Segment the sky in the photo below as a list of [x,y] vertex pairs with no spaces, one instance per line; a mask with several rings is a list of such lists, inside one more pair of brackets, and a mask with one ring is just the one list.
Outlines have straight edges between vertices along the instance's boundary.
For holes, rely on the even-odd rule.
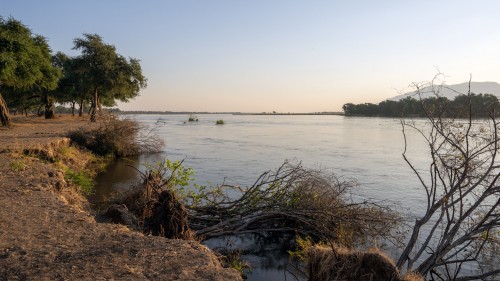
[[85,33],[99,34],[105,42],[114,45],[120,55],[140,59],[143,73],[148,79],[148,85],[137,98],[127,103],[118,103],[121,110],[241,112],[307,112],[340,111],[343,104],[368,102],[377,103],[412,89],[407,87],[414,82],[431,80],[438,72],[444,73],[446,84],[466,83],[472,74],[472,81],[500,82],[500,1],[430,0],[413,1],[405,0],[300,1],[294,0],[151,0],[147,1],[117,0],[96,1],[38,0],[0,0],[0,16],[20,20],[35,33],[46,37],[54,52],[59,51],[75,56],[79,53],[72,49],[74,39]]

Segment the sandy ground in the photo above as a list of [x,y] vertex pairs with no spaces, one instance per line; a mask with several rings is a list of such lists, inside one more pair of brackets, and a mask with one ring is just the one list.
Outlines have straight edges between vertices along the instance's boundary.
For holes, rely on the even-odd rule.
[[235,270],[222,268],[219,262],[210,250],[196,242],[145,236],[119,225],[96,222],[93,215],[86,209],[79,196],[69,190],[57,165],[43,160],[38,157],[25,155],[25,148],[47,148],[67,145],[67,141],[63,137],[68,130],[89,127],[87,119],[63,117],[52,120],[18,117],[13,120],[14,124],[10,129],[0,128],[0,280],[242,280]]

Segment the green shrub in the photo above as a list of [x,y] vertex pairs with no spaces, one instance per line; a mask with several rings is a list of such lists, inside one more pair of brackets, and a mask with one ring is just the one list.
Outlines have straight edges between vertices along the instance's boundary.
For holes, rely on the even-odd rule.
[[246,274],[252,271],[250,263],[246,261],[241,258],[241,252],[238,250],[234,250],[232,251],[228,251],[224,253],[217,253],[220,260],[224,268],[232,268],[238,271],[241,276],[245,279],[246,279]]
[[221,125],[225,124],[225,121],[221,119],[216,121],[216,125]]
[[66,172],[65,178],[67,181],[72,183],[80,187],[80,190],[85,194],[89,195],[94,193],[94,182],[93,180],[87,173],[83,172],[76,172],[70,169],[67,169]]

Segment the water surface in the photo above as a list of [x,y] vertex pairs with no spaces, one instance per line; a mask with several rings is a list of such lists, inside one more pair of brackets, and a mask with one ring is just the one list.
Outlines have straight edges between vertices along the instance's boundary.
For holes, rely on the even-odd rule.
[[[103,196],[109,194],[109,190],[118,190],[126,188],[138,180],[138,173],[128,165],[140,168],[141,164],[161,161],[167,157],[172,160],[184,160],[184,165],[194,169],[196,182],[200,184],[219,184],[223,182],[242,185],[251,185],[263,171],[277,169],[286,159],[300,161],[306,167],[332,169],[337,175],[356,179],[360,185],[355,191],[354,198],[359,200],[368,199],[388,204],[396,204],[399,209],[412,216],[422,213],[425,202],[425,196],[417,179],[403,159],[404,140],[399,120],[390,118],[358,118],[339,116],[280,116],[244,115],[198,115],[199,122],[187,122],[189,115],[136,115],[128,116],[154,129],[165,141],[164,153],[144,156],[135,159],[121,160],[112,165],[107,173],[100,175],[97,179],[99,185],[95,200],[104,200]],[[269,267],[265,259],[248,256],[255,267],[248,280],[284,280],[285,273],[280,269]],[[425,143],[417,134],[408,131],[409,157],[420,169],[425,170],[429,161]],[[287,260],[282,256],[277,258],[278,267],[283,267]],[[225,120],[225,125],[214,125],[219,118]],[[415,121],[424,125],[424,120]],[[288,275],[287,280],[292,280]]]

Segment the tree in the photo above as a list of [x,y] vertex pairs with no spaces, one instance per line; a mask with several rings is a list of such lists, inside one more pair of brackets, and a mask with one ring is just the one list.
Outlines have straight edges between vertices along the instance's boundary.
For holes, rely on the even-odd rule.
[[96,120],[96,111],[101,105],[112,106],[119,100],[125,102],[135,97],[139,94],[140,89],[146,87],[146,78],[143,76],[139,60],[131,58],[128,60],[124,57],[116,53],[115,46],[104,43],[99,35],[95,34],[84,34],[82,38],[74,39],[74,49],[81,50],[82,54],[76,58],[80,66],[75,70],[82,80],[81,83],[86,85],[90,88],[91,94],[90,98],[91,104],[90,114],[92,122]]
[[47,45],[42,36],[33,36],[30,29],[18,21],[12,18],[5,20],[0,17],[0,120],[3,126],[10,126],[10,118],[7,104],[1,93],[6,88],[10,88],[15,91],[21,91],[26,90],[44,80],[44,78],[48,71],[45,54]]
[[[473,115],[477,117],[488,117],[489,112],[492,112],[499,108],[494,108],[495,106],[498,107],[498,99],[496,96],[489,94],[476,94],[472,93],[469,95],[457,95],[450,105],[450,111],[461,114],[461,116],[467,116],[470,108]],[[494,113],[498,114],[497,112]]]
[[[419,99],[409,96],[398,101],[392,101],[388,100],[381,102],[377,105],[368,103],[357,104],[347,103],[343,107],[346,116],[373,116],[396,117],[426,117],[427,115],[440,116],[467,118],[469,114],[469,104],[471,104],[472,114],[477,117],[486,117],[492,112],[495,106],[495,114],[499,114],[498,98],[490,94],[481,94],[459,95],[450,101],[446,97],[442,97],[435,93],[435,95],[425,98],[420,97]],[[420,95],[423,93],[417,93]]]
[[34,39],[36,44],[41,51],[40,62],[39,61],[40,69],[43,74],[42,79],[40,79],[31,87],[29,95],[33,98],[39,98],[45,109],[44,114],[45,118],[49,119],[54,117],[54,110],[55,94],[58,93],[54,91],[58,84],[61,74],[61,69],[57,67],[56,62],[51,54],[51,50],[44,37],[40,36],[36,36]]
[[348,104],[344,104],[342,108],[345,114],[346,115],[348,116],[356,114],[355,113],[356,105],[352,103],[346,103]]
[[62,103],[71,103],[72,115],[75,116],[75,107],[77,103],[79,106],[79,116],[83,116],[83,107],[87,100],[90,100],[91,96],[91,87],[85,83],[85,78],[80,74],[85,66],[84,61],[80,58],[72,58],[61,52],[57,52],[54,56],[53,60],[55,65],[61,68],[63,76],[61,78],[57,89],[56,89],[58,101]]
[[380,114],[384,116],[399,117],[402,115],[402,110],[400,107],[400,103],[395,101],[387,100],[386,100],[379,103],[379,110]]
[[[434,280],[473,280],[489,278],[500,273],[498,266],[500,260],[494,249],[500,246],[499,234],[500,224],[500,167],[497,161],[500,142],[498,133],[499,123],[495,116],[494,107],[482,107],[481,112],[490,112],[486,119],[475,119],[473,108],[475,97],[469,89],[467,94],[460,98],[462,103],[466,101],[468,119],[454,119],[446,115],[448,104],[442,104],[437,108],[437,112],[425,111],[429,122],[429,127],[423,128],[417,127],[414,123],[402,121],[403,132],[405,136],[405,148],[403,157],[416,175],[424,190],[427,198],[424,214],[416,220],[409,240],[397,262],[397,266],[401,269],[415,271]],[[407,155],[406,131],[411,129],[419,133],[425,140],[430,150],[430,163],[428,169],[414,166]],[[479,272],[464,272],[465,267],[479,267]],[[416,84],[417,94],[426,85]],[[488,258],[494,267],[484,266]],[[431,85],[437,95],[439,87]],[[493,249],[493,254],[487,253]]]
[[39,56],[34,56],[32,60],[40,69],[42,76],[34,84],[29,87],[4,87],[4,94],[8,107],[23,110],[27,116],[27,113],[35,108],[39,109],[44,108],[45,119],[54,118],[54,105],[57,92],[54,91],[58,84],[61,73],[61,69],[57,66],[54,63],[50,48],[44,37],[36,34],[33,38],[35,45],[39,52]]

